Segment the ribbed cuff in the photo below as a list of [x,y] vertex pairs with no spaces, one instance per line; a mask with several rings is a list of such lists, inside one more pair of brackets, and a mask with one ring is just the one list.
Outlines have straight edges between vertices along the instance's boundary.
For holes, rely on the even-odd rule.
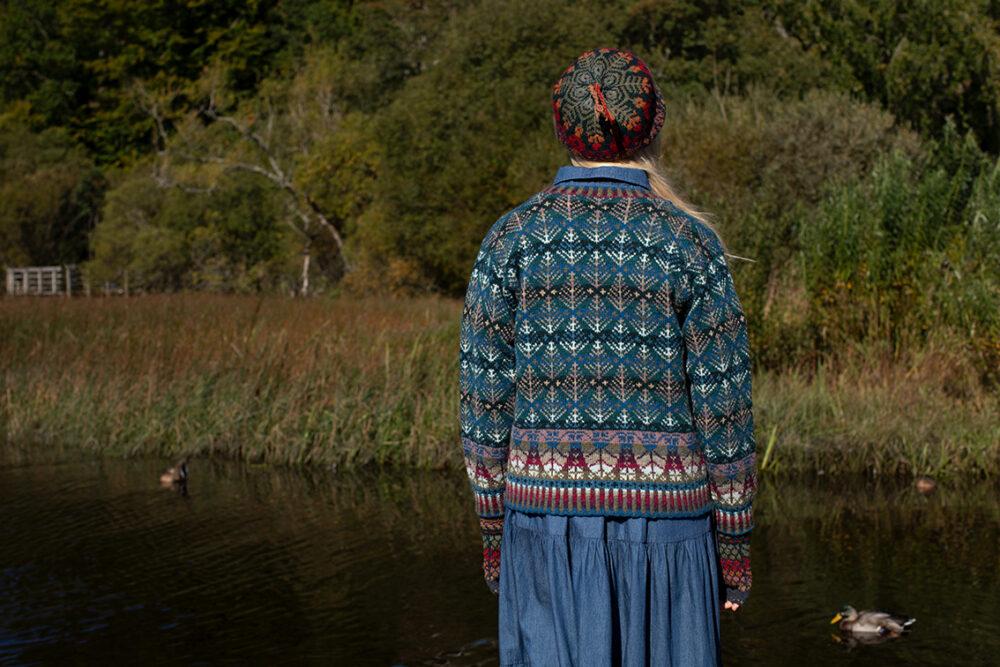
[[719,532],[717,536],[720,570],[726,590],[726,597],[728,601],[742,605],[748,597],[752,582],[752,574],[750,556],[750,532],[735,536]]
[[742,606],[746,601],[749,595],[749,590],[745,590],[741,591],[727,586],[725,592],[726,600],[739,606]]
[[503,517],[498,518],[480,518],[483,543],[483,567],[484,577],[488,587],[494,595],[498,594],[500,563],[500,554],[503,526]]
[[753,527],[752,505],[748,505],[736,510],[716,506],[715,515],[716,527],[719,532],[731,535],[736,535],[749,532]]

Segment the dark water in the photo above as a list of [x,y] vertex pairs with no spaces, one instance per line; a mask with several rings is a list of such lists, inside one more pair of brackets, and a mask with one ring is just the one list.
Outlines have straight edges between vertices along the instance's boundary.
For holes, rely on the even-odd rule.
[[[496,609],[479,575],[478,540],[469,494],[461,474],[332,474],[193,461],[188,496],[160,488],[156,479],[167,462],[103,462],[0,467],[0,665],[176,664],[361,665],[494,665]],[[814,481],[773,480],[760,490],[754,548],[755,587],[743,611],[723,616],[724,657],[727,665],[1000,665],[1000,509],[995,488],[985,484],[941,489],[927,500],[902,483],[868,482],[847,485]],[[911,635],[884,645],[854,647],[835,640],[829,620],[844,601],[862,608],[885,607],[919,619]]]

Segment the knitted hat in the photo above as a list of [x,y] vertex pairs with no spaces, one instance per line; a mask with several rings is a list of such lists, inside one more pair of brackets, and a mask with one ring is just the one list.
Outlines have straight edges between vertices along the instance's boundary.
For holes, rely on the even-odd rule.
[[571,152],[585,159],[600,161],[613,161],[626,157],[650,143],[663,125],[665,113],[663,98],[646,65],[632,53],[608,48],[601,48],[583,54],[564,72],[553,88],[553,103],[555,127],[558,137]]

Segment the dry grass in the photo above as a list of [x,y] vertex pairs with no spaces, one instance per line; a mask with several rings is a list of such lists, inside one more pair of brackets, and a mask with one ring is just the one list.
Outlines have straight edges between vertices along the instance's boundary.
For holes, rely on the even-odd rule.
[[1000,463],[1000,402],[995,394],[981,384],[973,361],[952,352],[927,347],[900,359],[861,348],[845,353],[840,360],[820,362],[816,371],[806,374],[791,372],[761,374],[756,378],[755,395],[759,456],[763,459],[773,434],[774,445],[767,466],[777,471],[811,469],[828,473],[867,472],[878,474],[933,474],[947,477],[967,473],[990,475]]
[[[434,298],[399,300],[374,299],[296,300],[203,294],[116,299],[0,299],[0,433],[6,434],[6,459],[29,450],[59,457],[78,451],[124,456],[204,454],[264,462],[327,465],[399,464],[429,468],[458,466],[458,339],[461,302]],[[980,385],[969,361],[945,350],[923,349],[902,360],[858,348],[807,372],[766,372],[756,376],[755,393],[759,455],[762,460],[773,433],[774,441],[767,467],[777,472],[819,470],[829,473],[987,473],[1000,463],[1000,401]]]
[[8,441],[43,446],[70,445],[118,455],[213,454],[256,461],[315,464],[398,463],[429,467],[453,460],[457,440],[457,345],[460,303],[438,299],[325,301],[231,296],[192,295],[110,299],[0,300],[0,375],[3,379],[0,416]]

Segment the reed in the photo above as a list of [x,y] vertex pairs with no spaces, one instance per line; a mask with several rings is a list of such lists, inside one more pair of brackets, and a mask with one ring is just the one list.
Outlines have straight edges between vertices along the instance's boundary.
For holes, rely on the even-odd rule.
[[208,295],[158,296],[123,299],[0,300],[0,375],[3,379],[0,418],[8,443],[29,443],[34,448],[70,446],[120,456],[155,455],[216,455],[253,461],[327,465],[394,463],[434,468],[453,461],[458,434],[457,345],[461,303],[431,298],[404,301],[366,300],[300,300]]
[[775,472],[809,470],[830,474],[866,472],[877,475],[929,474],[947,477],[962,475],[992,476],[1000,463],[1000,403],[994,390],[981,384],[975,361],[945,348],[929,346],[898,356],[868,346],[849,349],[835,359],[822,359],[810,373],[794,370],[760,372],[755,379],[755,423],[760,443],[768,442],[767,470]]
[[[447,299],[305,299],[197,294],[85,299],[0,299],[0,431],[5,461],[97,453],[118,456],[211,456],[259,462],[347,467],[386,463],[427,468],[458,468],[461,464],[458,421],[458,342],[461,302]],[[761,453],[768,448],[767,473],[822,470],[829,473],[987,474],[1000,463],[1000,405],[995,394],[980,385],[967,360],[927,346],[905,358],[855,348],[808,371],[761,371],[755,381],[756,420]]]

